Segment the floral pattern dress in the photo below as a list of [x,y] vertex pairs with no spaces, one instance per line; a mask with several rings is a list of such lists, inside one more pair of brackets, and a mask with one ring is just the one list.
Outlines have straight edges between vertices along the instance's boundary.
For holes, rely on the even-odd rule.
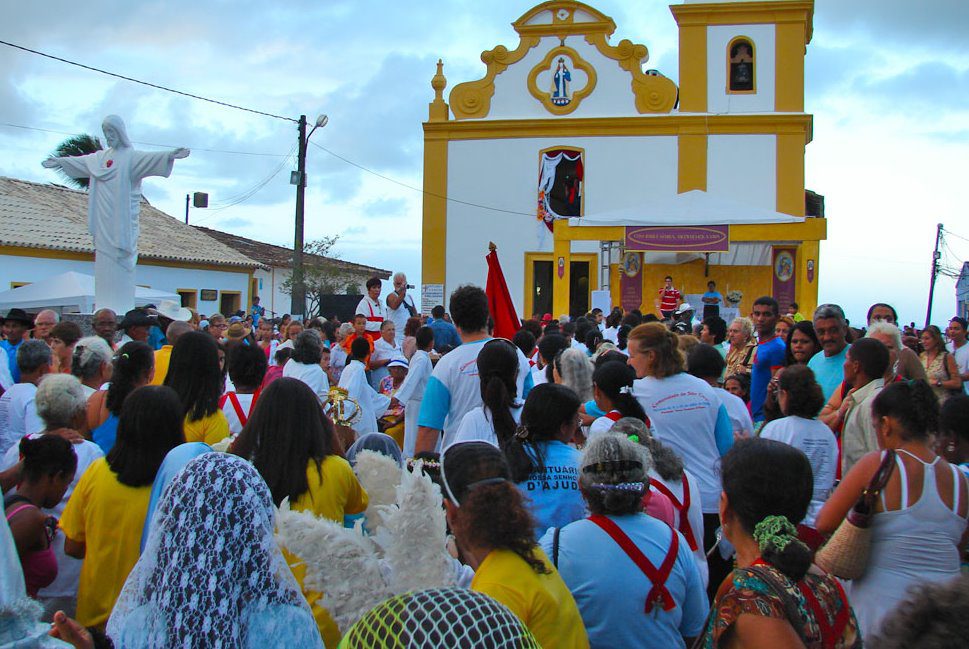
[[755,359],[756,345],[755,341],[751,340],[742,348],[736,349],[731,346],[728,350],[726,357],[726,365],[725,376],[729,377],[734,374],[750,374]]
[[[785,596],[795,604],[800,623],[800,629],[795,629],[801,637],[807,639],[807,649],[854,649],[863,646],[856,619],[843,591],[835,578],[814,568],[798,583],[792,582],[778,570],[768,564],[758,562],[758,570],[770,571],[775,583],[783,585]],[[719,640],[729,631],[740,616],[745,614],[784,619],[789,619],[785,611],[785,602],[781,595],[752,568],[736,568],[732,574],[732,578],[720,587],[705,630],[701,646],[705,649],[719,648]]]

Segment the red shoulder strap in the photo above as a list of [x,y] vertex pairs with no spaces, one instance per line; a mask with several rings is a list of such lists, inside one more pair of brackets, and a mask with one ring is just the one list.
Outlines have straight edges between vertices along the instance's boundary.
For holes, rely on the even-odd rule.
[[664,585],[670,574],[678,552],[678,537],[671,527],[672,539],[669,549],[661,565],[658,570],[624,532],[610,519],[605,516],[597,514],[589,517],[589,520],[597,525],[607,533],[622,549],[632,561],[636,564],[652,583],[652,587],[647,596],[644,609],[644,613],[650,613],[657,602],[667,611],[674,609],[676,604],[671,594]]
[[[227,397],[240,421],[240,422],[244,427],[247,422],[249,413],[244,412],[235,392],[229,392],[223,395],[223,405],[224,403],[224,399]],[[252,403],[250,405],[250,413],[254,404],[258,395],[258,391],[254,394]]]
[[622,414],[617,410],[613,410],[603,415],[608,419],[614,422],[618,421],[622,418]]
[[682,479],[683,489],[683,502],[681,503],[665,484],[654,478],[650,478],[650,485],[668,498],[679,513],[679,522],[678,529],[685,537],[692,551],[697,551],[698,545],[694,533],[688,519],[688,511],[691,503],[689,489],[685,474]]

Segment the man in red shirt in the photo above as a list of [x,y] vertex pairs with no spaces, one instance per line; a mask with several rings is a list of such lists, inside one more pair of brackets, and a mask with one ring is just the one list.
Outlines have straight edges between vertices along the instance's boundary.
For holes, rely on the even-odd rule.
[[665,276],[665,286],[658,291],[659,296],[656,305],[664,320],[670,320],[674,313],[682,301],[682,296],[680,292],[673,287],[673,281],[671,276]]

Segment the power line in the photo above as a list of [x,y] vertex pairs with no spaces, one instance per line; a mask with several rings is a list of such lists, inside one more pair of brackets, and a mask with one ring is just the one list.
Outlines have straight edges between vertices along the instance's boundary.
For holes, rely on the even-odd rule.
[[944,233],[947,235],[952,236],[963,241],[968,242],[969,242],[969,238],[964,237],[954,233],[950,230],[946,229],[944,229]]
[[422,194],[428,196],[445,200],[450,202],[496,212],[534,217],[535,213],[524,212],[488,206],[458,199],[426,191],[377,172],[344,157],[315,142],[310,143],[332,156],[365,172],[400,186]]
[[0,44],[5,45],[26,52],[102,74],[150,87],[221,106],[290,122],[297,123],[297,119],[290,118],[213,99],[144,81],[66,59],[5,41],[0,40]]
[[264,178],[258,182],[252,187],[242,193],[229,198],[223,204],[217,204],[207,210],[211,213],[194,220],[194,223],[197,224],[214,217],[216,212],[219,212],[247,201],[268,184],[272,179],[276,177],[291,159],[295,148],[295,144],[285,159],[284,159]]
[[[201,151],[205,152],[265,157],[271,157],[288,158],[292,153],[282,154],[259,152],[253,152],[213,149],[188,146],[193,151]],[[0,122],[0,126],[68,136],[73,136],[78,134],[69,132],[28,126],[6,122]],[[176,148],[176,145],[163,144],[141,141],[133,141],[134,144],[138,144],[163,148]]]

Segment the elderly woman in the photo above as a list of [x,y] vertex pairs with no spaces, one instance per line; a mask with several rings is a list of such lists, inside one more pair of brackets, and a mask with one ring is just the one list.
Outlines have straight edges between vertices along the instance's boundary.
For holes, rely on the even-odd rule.
[[[31,439],[38,439],[45,435],[58,435],[68,438],[77,457],[77,466],[72,480],[58,503],[42,511],[46,514],[59,519],[78,482],[89,466],[104,455],[97,444],[83,439],[76,431],[84,426],[87,403],[81,384],[76,377],[64,375],[49,375],[41,383],[35,397],[36,409],[45,426],[43,432],[27,436]],[[39,591],[39,599],[45,607],[45,619],[49,619],[56,610],[63,610],[72,616],[76,606],[78,585],[82,562],[64,554],[64,533],[54,535],[52,545],[59,568],[57,578],[48,586]],[[0,469],[6,469],[17,464],[19,460],[18,446],[14,446],[6,452],[0,464]]]
[[890,355],[889,371],[885,377],[886,384],[894,381],[898,378],[907,380],[926,379],[925,370],[916,354],[902,343],[901,332],[896,325],[883,321],[877,321],[872,323],[867,332],[866,336],[878,340],[884,344],[888,350]]
[[776,441],[756,438],[739,441],[722,461],[723,494],[719,506],[724,534],[736,549],[736,567],[718,590],[701,646],[705,648],[728,647],[805,647],[809,649],[862,647],[857,625],[844,591],[836,579],[813,566],[811,550],[797,539],[795,526],[806,514],[814,489],[810,463],[801,451]]
[[660,649],[689,646],[702,630],[708,609],[704,587],[686,539],[668,525],[643,513],[643,497],[649,485],[652,460],[647,449],[618,434],[606,433],[591,440],[583,453],[578,487],[593,516],[572,523],[558,530],[549,530],[540,541],[543,550],[552,560],[575,599],[587,631],[591,647],[636,647]]
[[550,366],[549,381],[569,387],[580,399],[583,403],[593,398],[592,388],[593,384],[592,378],[593,366],[587,354],[580,349],[572,348],[563,351],[555,357]]
[[111,379],[113,368],[112,363],[114,352],[104,340],[96,335],[79,340],[75,346],[71,366],[71,371],[81,382],[85,397],[89,398]]
[[729,343],[726,359],[727,366],[725,375],[742,374],[750,374],[753,363],[753,358],[756,347],[756,342],[753,337],[753,322],[747,317],[737,317],[729,326],[727,332],[727,339]]
[[82,337],[81,329],[76,323],[69,321],[62,321],[54,326],[50,331],[49,342],[53,355],[53,373],[71,374],[73,351],[76,344]]

